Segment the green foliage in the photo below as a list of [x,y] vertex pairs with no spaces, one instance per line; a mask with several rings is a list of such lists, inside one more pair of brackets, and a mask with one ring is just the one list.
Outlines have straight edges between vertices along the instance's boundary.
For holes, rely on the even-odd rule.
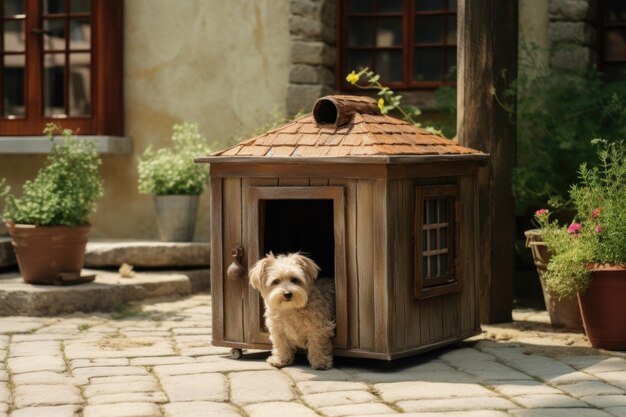
[[198,132],[198,124],[186,123],[174,125],[172,139],[174,148],[164,148],[154,151],[150,145],[139,160],[138,168],[139,174],[139,191],[146,194],[163,195],[197,195],[201,194],[209,177],[206,165],[194,163],[194,158],[207,154],[210,150],[205,138]]
[[[588,139],[595,137],[603,137],[610,141],[626,137],[626,82],[605,82],[597,71],[561,70],[546,68],[536,62],[537,50],[529,48],[520,67],[520,76],[502,95],[503,106],[517,118],[517,164],[513,178],[513,188],[518,213],[523,214],[529,209],[538,207],[549,198],[566,201],[568,186],[576,181],[578,167],[583,161],[592,161],[595,153]],[[516,105],[510,104],[517,95]]]
[[537,212],[536,218],[542,229],[542,236],[552,255],[545,278],[548,287],[563,295],[570,295],[578,291],[584,291],[589,285],[590,276],[587,266],[591,264],[617,264],[626,263],[626,145],[623,141],[609,142],[605,140],[594,140],[591,144],[598,147],[597,155],[599,163],[590,168],[584,162],[579,169],[580,183],[571,187],[569,195],[578,213],[578,218],[566,229],[558,226],[557,221],[550,221],[548,213],[542,210]]
[[[378,105],[384,115],[396,110],[405,121],[419,128],[422,128],[432,133],[439,135],[443,135],[442,131],[437,129],[432,126],[424,126],[416,120],[422,113],[418,107],[413,105],[402,105],[402,95],[397,94],[388,87],[384,86],[380,83],[380,76],[366,67],[357,73],[354,70],[346,76],[346,80],[351,84],[361,89],[377,91],[378,98]],[[366,80],[365,84],[358,84],[362,76],[365,76]]]
[[25,182],[22,197],[15,197],[6,186],[0,194],[6,201],[3,216],[6,221],[22,224],[31,224],[43,226],[73,226],[87,224],[91,215],[95,212],[97,201],[103,194],[103,182],[99,171],[100,159],[96,152],[94,142],[86,140],[79,140],[73,136],[72,131],[49,123],[44,131],[52,142],[54,134],[63,134],[63,143],[53,143],[51,152],[47,159],[47,165],[40,170],[34,180]]

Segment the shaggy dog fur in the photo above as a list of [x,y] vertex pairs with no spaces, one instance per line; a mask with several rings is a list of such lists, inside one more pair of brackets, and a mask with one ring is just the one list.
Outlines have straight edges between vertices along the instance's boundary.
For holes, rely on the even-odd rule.
[[258,261],[250,271],[250,285],[260,291],[265,303],[265,321],[270,333],[270,339],[273,345],[272,354],[266,362],[278,368],[290,365],[293,361],[297,348],[307,349],[307,357],[312,368],[317,369],[327,369],[332,368],[333,359],[332,354],[333,350],[332,341],[335,327],[334,314],[334,281],[330,279],[322,279],[316,281],[320,269],[314,261],[298,253],[275,256],[270,252],[266,257]]

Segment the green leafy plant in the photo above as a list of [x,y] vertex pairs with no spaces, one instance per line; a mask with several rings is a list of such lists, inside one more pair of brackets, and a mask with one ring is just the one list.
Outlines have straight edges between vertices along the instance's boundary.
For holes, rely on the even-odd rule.
[[[88,224],[90,216],[95,212],[97,203],[103,194],[103,182],[99,169],[101,161],[95,149],[95,144],[88,140],[78,140],[70,129],[63,129],[57,124],[48,124],[44,132],[53,143],[51,152],[47,159],[47,165],[40,169],[35,179],[24,183],[22,197],[15,197],[6,185],[0,193],[5,199],[5,205],[3,215],[5,221],[21,224],[32,224],[40,226],[72,226]],[[61,143],[54,143],[54,134],[61,134],[64,139]]]
[[525,46],[520,64],[520,75],[502,95],[496,97],[511,114],[516,116],[517,132],[517,165],[513,174],[513,190],[518,214],[522,215],[539,207],[549,198],[567,203],[569,184],[576,182],[578,166],[585,161],[592,161],[595,157],[595,152],[588,138],[599,137],[612,141],[626,137],[626,82],[606,82],[598,71],[553,69],[539,62],[538,55],[541,51],[534,46]]
[[626,144],[622,141],[609,142],[605,140],[596,139],[591,143],[598,147],[597,156],[599,163],[591,168],[584,163],[580,167],[579,173],[580,183],[571,187],[569,195],[578,213],[577,217],[567,228],[559,226],[557,222],[550,219],[550,212],[546,209],[537,210],[535,217],[542,230],[542,237],[552,254],[545,277],[546,286],[563,296],[585,291],[590,282],[589,266],[593,264],[617,264],[626,263],[626,189]]
[[172,138],[173,148],[162,148],[154,151],[150,145],[145,151],[139,161],[138,169],[139,173],[139,191],[146,194],[161,195],[197,195],[201,194],[209,177],[205,165],[194,164],[194,158],[209,153],[210,149],[205,138],[198,132],[198,124],[186,123],[174,125]]
[[[422,113],[418,107],[413,105],[402,104],[402,95],[396,94],[394,91],[380,83],[380,76],[373,71],[366,67],[357,73],[354,69],[346,76],[346,80],[351,84],[358,88],[366,90],[376,90],[379,97],[377,103],[382,113],[387,114],[396,110],[404,120],[416,127],[422,128],[432,133],[443,136],[443,132],[432,126],[424,126],[416,120]],[[366,77],[365,83],[360,84],[362,75]]]

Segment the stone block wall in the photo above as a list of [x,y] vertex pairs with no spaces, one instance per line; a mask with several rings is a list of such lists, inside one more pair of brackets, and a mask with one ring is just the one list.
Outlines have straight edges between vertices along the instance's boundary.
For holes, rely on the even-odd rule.
[[575,69],[592,68],[596,63],[596,23],[597,17],[595,0],[549,0],[549,36],[551,48],[550,66],[555,69],[564,69],[568,70]]
[[336,22],[335,13],[336,3],[331,0],[290,0],[291,13],[289,23],[291,42],[291,62],[289,76],[289,82],[286,107],[289,115],[310,111],[315,100],[334,91],[335,81],[334,69],[336,60],[335,44]]

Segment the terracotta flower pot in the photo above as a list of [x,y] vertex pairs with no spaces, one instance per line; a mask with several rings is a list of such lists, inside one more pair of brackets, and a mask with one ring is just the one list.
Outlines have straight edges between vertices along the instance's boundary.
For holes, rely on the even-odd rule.
[[585,329],[588,338],[593,347],[614,350],[626,350],[626,265],[594,265],[591,270],[591,285],[584,294],[578,294],[578,299]]
[[83,265],[85,249],[91,226],[85,225],[72,227],[60,226],[38,226],[7,223],[16,255],[20,272],[25,282],[35,284],[53,284],[63,280],[79,279]]
[[545,285],[544,277],[551,255],[541,237],[541,229],[533,229],[525,232],[527,239],[526,246],[530,248],[532,252],[534,262],[539,276],[546,307],[549,314],[551,325],[558,327],[563,327],[574,331],[583,332],[583,325],[581,315],[578,303],[576,297],[562,297],[548,290]]

